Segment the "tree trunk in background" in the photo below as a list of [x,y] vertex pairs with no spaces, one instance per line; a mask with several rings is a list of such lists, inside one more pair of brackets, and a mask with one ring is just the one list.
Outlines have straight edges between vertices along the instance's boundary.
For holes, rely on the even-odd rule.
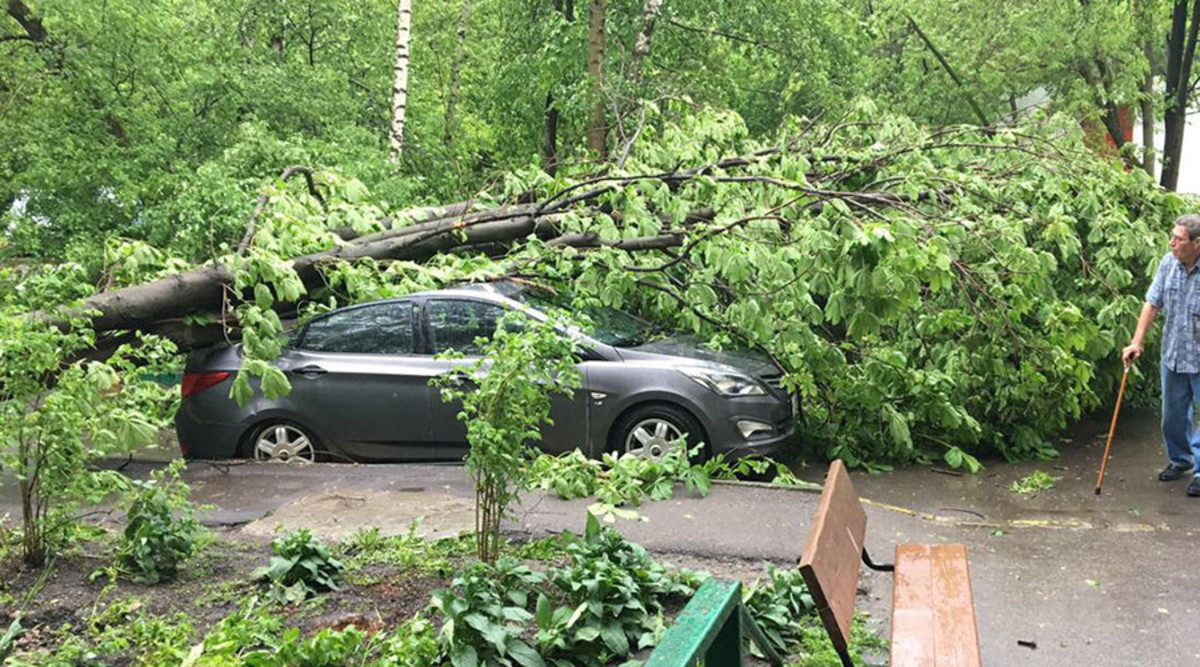
[[632,72],[631,77],[635,84],[640,80],[641,68],[642,63],[651,51],[651,40],[663,0],[645,0],[642,22],[642,29],[637,38],[634,47],[631,66]]
[[443,143],[449,145],[452,141],[455,124],[455,111],[461,70],[465,55],[465,40],[471,4],[471,0],[463,0],[461,16],[457,31],[457,40],[452,62],[451,75],[447,100]]
[[1173,191],[1177,189],[1186,117],[1186,112],[1190,83],[1190,76],[1196,45],[1198,19],[1200,15],[1200,0],[1195,0],[1189,13],[1187,0],[1176,0],[1172,17],[1172,26],[1168,46],[1166,67],[1165,118],[1165,130],[1162,173],[1160,184],[1166,189]]
[[1156,160],[1154,139],[1155,135],[1154,83],[1154,47],[1148,38],[1143,45],[1144,53],[1148,63],[1148,69],[1142,84],[1141,113],[1142,121],[1143,167],[1152,179],[1155,174],[1155,166]]
[[9,0],[7,7],[7,12],[22,28],[31,42],[40,43],[47,41],[47,33],[40,18],[33,15],[28,6],[21,0]]
[[[559,159],[557,147],[558,143],[558,129],[560,117],[560,113],[555,104],[553,88],[546,94],[545,111],[544,171],[551,175],[555,175]],[[554,9],[563,15],[567,23],[573,23],[575,19],[574,10],[574,0],[553,0]]]
[[553,91],[547,93],[545,104],[545,131],[544,154],[544,171],[552,176],[556,173],[558,161],[557,144],[557,134],[559,118],[559,110],[555,109]]
[[586,133],[588,150],[599,155],[602,160],[606,157],[607,129],[605,118],[605,102],[604,85],[606,0],[590,0],[590,20],[588,50],[588,72],[590,83],[590,98],[591,108]]
[[398,0],[395,72],[392,101],[392,115],[389,136],[390,150],[389,161],[398,162],[403,143],[408,75],[410,34],[411,26],[411,0]]

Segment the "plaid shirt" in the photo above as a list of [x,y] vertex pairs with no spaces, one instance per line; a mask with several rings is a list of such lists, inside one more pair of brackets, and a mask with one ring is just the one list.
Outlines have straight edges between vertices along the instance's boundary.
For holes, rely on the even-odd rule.
[[1190,272],[1186,271],[1183,264],[1168,252],[1161,261],[1155,277],[1144,299],[1152,305],[1164,311],[1165,320],[1162,341],[1161,362],[1169,370],[1180,373],[1200,373],[1200,262],[1193,266]]

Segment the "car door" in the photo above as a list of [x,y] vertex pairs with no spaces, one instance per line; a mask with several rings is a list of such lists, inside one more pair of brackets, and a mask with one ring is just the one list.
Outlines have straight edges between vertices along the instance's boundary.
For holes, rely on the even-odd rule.
[[[427,299],[422,310],[427,353],[435,355],[454,349],[465,356],[462,360],[437,360],[445,373],[455,367],[478,361],[481,351],[476,339],[490,339],[506,309],[503,305],[487,301],[448,297]],[[552,452],[563,452],[579,447],[587,451],[587,406],[584,389],[580,388],[570,397],[558,394],[551,397],[551,417],[555,425],[543,428],[542,448]],[[460,401],[446,403],[435,393],[432,397],[430,412],[433,435],[444,458],[464,458],[469,448],[466,438],[466,425],[456,418],[462,407]]]
[[289,354],[287,368],[297,406],[305,410],[305,416],[341,449],[355,458],[425,460],[436,458],[437,450],[431,442],[428,412],[430,393],[427,383],[432,371],[422,366],[425,359],[417,354],[419,313],[417,303],[405,300],[373,303],[336,311],[309,323]]

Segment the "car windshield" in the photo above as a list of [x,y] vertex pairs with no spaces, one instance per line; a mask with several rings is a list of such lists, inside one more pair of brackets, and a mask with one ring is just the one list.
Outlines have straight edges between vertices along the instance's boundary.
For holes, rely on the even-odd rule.
[[635,316],[613,308],[597,305],[581,308],[571,305],[569,301],[539,290],[527,289],[511,296],[515,299],[543,311],[561,311],[567,313],[573,324],[577,325],[583,333],[605,344],[617,347],[630,347],[645,344],[658,329],[650,323]]

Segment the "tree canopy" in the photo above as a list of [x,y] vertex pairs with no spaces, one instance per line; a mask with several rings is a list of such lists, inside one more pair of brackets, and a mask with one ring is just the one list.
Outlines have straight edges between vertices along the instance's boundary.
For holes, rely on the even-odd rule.
[[[0,255],[4,316],[27,326],[90,333],[51,363],[8,371],[40,377],[81,357],[98,358],[144,333],[165,335],[182,348],[239,336],[249,354],[235,393],[287,391],[287,381],[272,365],[285,321],[338,305],[466,280],[511,275],[569,289],[579,297],[625,307],[722,345],[753,344],[772,353],[801,399],[800,431],[808,451],[862,465],[917,460],[973,468],[976,456],[994,451],[1013,458],[1050,455],[1057,432],[1112,391],[1114,350],[1126,339],[1148,272],[1161,255],[1162,229],[1188,205],[1139,169],[1146,154],[1130,145],[1114,161],[1083,128],[1111,128],[1119,109],[1150,100],[1153,114],[1172,113],[1163,93],[1145,88],[1146,75],[1162,76],[1174,4],[1150,2],[859,2],[754,0],[735,4],[483,0],[415,5],[412,12],[404,148],[395,164],[387,158],[397,36],[395,1],[227,0],[86,3],[12,0],[0,28]],[[1017,100],[1039,90],[1050,96],[1047,109],[1016,110]],[[587,139],[597,120],[597,89],[606,151],[589,150]],[[43,284],[36,303],[20,290]],[[596,49],[596,29],[605,31],[603,57]]]

